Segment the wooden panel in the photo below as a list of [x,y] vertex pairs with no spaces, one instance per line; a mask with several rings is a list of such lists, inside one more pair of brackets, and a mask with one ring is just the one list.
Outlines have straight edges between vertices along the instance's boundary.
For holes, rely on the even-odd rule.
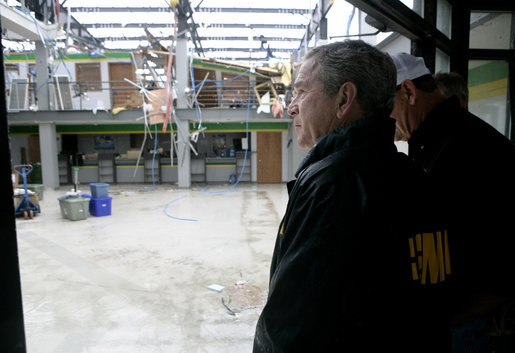
[[125,77],[135,83],[135,73],[133,63],[109,63],[109,74],[111,90],[112,90],[113,108],[117,107],[136,108],[142,104],[141,96],[137,88],[128,82],[125,81]]
[[257,183],[282,183],[282,132],[257,132]]
[[[216,82],[215,71],[197,68],[195,68],[194,71],[195,82],[197,86],[198,101],[202,109],[203,108],[209,108],[218,106],[218,102],[217,87]],[[207,80],[202,87],[199,94],[198,88],[199,90],[198,84],[199,86],[206,77],[207,74]]]
[[101,74],[101,70],[100,63],[78,63],[75,65],[76,75],[76,80],[80,85],[82,91],[101,91],[102,87],[101,80],[102,82]]
[[240,75],[224,72],[222,72],[222,82],[223,86],[222,91],[222,104],[229,107],[234,108],[245,107],[248,101],[249,79],[247,76],[236,77]]
[[28,153],[29,163],[36,163],[41,162],[40,151],[40,142],[39,135],[29,135],[28,138]]

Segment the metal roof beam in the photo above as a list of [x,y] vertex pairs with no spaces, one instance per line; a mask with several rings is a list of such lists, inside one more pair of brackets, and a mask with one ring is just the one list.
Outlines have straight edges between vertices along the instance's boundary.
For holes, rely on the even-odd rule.
[[146,27],[149,28],[174,28],[174,23],[166,22],[168,23],[130,23],[126,24],[118,23],[97,23],[83,24],[83,28],[84,27],[88,29],[103,28],[140,28],[142,29]]
[[[198,38],[202,41],[249,41],[249,37],[233,36],[206,36]],[[300,41],[301,37],[263,37],[253,36],[252,39],[254,41],[261,41],[261,40],[269,42],[296,42]],[[105,41],[113,41],[136,40],[147,40],[147,36],[110,36],[104,35],[102,36],[96,36],[97,39]],[[172,40],[171,36],[155,36],[155,39],[160,40]]]
[[[217,56],[211,58],[214,59],[222,61],[267,61],[271,59],[268,57],[215,57]],[[274,58],[277,59],[288,59],[286,58]]]
[[[303,29],[307,28],[303,25],[283,24],[238,24],[221,23],[217,24],[210,24],[205,27],[197,24],[195,28],[250,28],[283,29]],[[141,23],[130,23],[126,24],[118,23],[96,23],[82,24],[86,28],[154,28],[174,28],[174,23]]]
[[68,7],[72,13],[116,13],[137,12],[153,13],[158,12],[173,12],[173,9],[169,7],[83,7]]
[[[307,14],[312,13],[310,9],[279,8],[242,8],[208,7],[196,7],[194,12],[205,13],[257,13],[280,14]],[[139,12],[153,13],[158,12],[172,12],[171,7],[70,7],[71,13],[87,13],[128,12],[134,13]]]
[[[250,52],[248,51],[255,52],[267,52],[269,48],[249,48],[251,47],[243,48],[229,48],[209,47],[204,47],[204,51],[207,52]],[[289,53],[297,49],[295,48],[270,48],[270,51],[275,52],[284,52]]]
[[195,47],[196,52],[200,55],[204,56],[202,45],[197,32],[197,26],[193,18],[193,11],[189,0],[183,0],[176,6],[178,17],[178,39],[182,38],[184,34],[180,33],[186,29],[190,34],[191,40]]
[[[268,52],[268,48],[260,49],[262,48],[229,48],[207,47],[209,48],[203,47],[203,52],[205,53],[222,52],[226,53],[233,52],[241,52],[264,53]],[[270,48],[271,53],[290,53],[296,50],[295,48],[287,49],[289,48]],[[117,48],[112,50],[121,51],[132,51],[137,48]],[[143,49],[149,49],[147,48],[140,48]]]
[[[64,7],[60,9],[59,23],[63,25],[63,27],[67,32],[69,28],[70,33],[68,35],[77,42],[92,48],[96,48],[103,49],[103,46],[89,31],[68,12],[67,8]],[[68,21],[70,22],[68,27]]]
[[[275,41],[280,42],[297,42],[302,38],[298,37],[268,37],[254,36],[253,35],[252,40],[257,41],[264,41],[271,42]],[[250,39],[247,37],[242,37],[228,36],[224,37],[220,36],[206,36],[204,37],[200,37],[201,40],[210,41],[220,40],[235,41],[247,41]]]
[[305,9],[283,8],[231,8],[217,7],[219,8],[211,7],[199,7],[194,9],[197,12],[203,12],[214,13],[218,12],[231,13],[263,13],[292,14],[307,14],[311,13],[311,9]]
[[256,24],[258,23],[250,24],[235,24],[221,23],[217,24],[216,23],[212,24],[209,24],[206,28],[255,28],[264,29],[262,28],[271,29],[305,29],[305,25],[283,24]]

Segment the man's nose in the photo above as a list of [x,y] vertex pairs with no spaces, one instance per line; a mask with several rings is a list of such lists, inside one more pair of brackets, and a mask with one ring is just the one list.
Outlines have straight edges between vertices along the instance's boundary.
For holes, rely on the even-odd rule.
[[291,116],[295,117],[298,113],[298,108],[296,103],[295,100],[293,100],[288,107],[287,113]]

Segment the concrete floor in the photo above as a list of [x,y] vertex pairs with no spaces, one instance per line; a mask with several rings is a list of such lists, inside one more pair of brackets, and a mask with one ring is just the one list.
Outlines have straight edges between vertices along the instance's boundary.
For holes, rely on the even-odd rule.
[[[186,190],[160,185],[154,190],[143,191],[149,185],[110,185],[109,190],[112,197],[112,215],[73,221],[62,218],[57,198],[69,191],[70,185],[54,190],[45,189],[41,205],[42,213],[32,220],[17,219],[17,228],[27,347],[28,353],[96,353],[203,352],[238,353],[251,352],[255,325],[267,294],[269,267],[277,230],[287,202],[286,185],[240,184],[234,190],[222,185]],[[227,289],[220,293],[207,289],[212,284],[222,285]],[[81,185],[82,191],[89,193],[89,185]],[[223,306],[222,298],[232,313]]]

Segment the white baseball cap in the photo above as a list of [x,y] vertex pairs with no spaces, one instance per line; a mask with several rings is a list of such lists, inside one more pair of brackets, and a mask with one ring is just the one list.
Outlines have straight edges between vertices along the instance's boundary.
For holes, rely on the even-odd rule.
[[397,85],[400,85],[405,79],[412,80],[417,78],[431,73],[426,66],[423,58],[414,56],[403,52],[397,52],[399,53],[390,54],[391,58],[392,58],[397,70]]

